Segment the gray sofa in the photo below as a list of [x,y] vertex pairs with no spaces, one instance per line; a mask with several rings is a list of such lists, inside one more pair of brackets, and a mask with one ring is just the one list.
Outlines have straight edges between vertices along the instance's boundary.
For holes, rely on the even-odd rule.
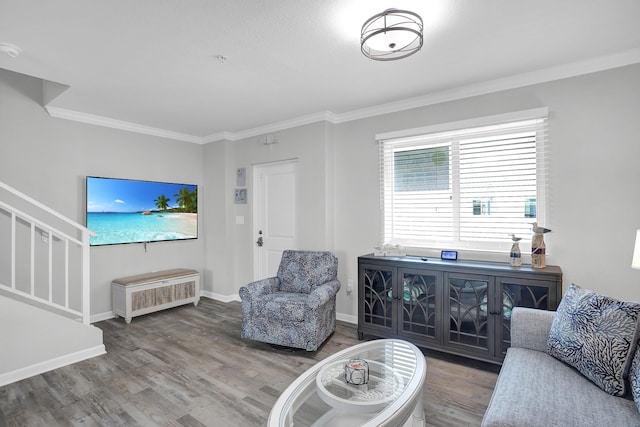
[[640,414],[631,397],[618,397],[608,394],[572,367],[547,354],[545,350],[555,312],[517,307],[512,312],[511,336],[512,342],[503,364],[489,405],[482,422],[482,427],[495,427],[516,426],[520,427],[539,426],[543,427],[556,426],[570,427],[603,426],[618,427],[629,426],[640,427]]

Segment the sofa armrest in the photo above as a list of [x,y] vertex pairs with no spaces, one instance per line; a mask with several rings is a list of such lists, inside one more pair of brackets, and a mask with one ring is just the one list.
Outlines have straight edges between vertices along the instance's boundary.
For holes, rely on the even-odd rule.
[[240,288],[239,291],[240,298],[243,300],[250,301],[261,295],[269,294],[278,291],[279,287],[279,279],[276,277],[271,277],[253,282],[252,282]]
[[331,281],[315,287],[309,295],[307,302],[307,306],[312,310],[322,306],[335,297],[341,286],[340,281],[336,279]]
[[547,340],[556,311],[551,311],[521,307],[516,307],[512,310],[511,327],[511,347],[519,347],[546,352]]

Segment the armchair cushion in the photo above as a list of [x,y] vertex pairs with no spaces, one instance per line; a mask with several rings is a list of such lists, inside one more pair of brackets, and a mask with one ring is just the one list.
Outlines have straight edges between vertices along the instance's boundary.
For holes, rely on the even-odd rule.
[[334,255],[329,252],[295,251],[288,250],[283,252],[282,258],[277,275],[280,282],[280,290],[286,292],[298,292],[309,294],[314,287],[330,281],[337,276],[337,263]]
[[308,294],[285,292],[278,291],[273,293],[264,295],[253,303],[253,312],[255,316],[259,317],[289,321],[290,322],[300,322],[304,321],[305,313],[307,306]]

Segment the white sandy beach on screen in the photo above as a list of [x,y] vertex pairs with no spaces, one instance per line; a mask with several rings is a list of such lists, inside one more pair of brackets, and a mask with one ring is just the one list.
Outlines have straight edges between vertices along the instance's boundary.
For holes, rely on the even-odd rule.
[[180,231],[184,234],[193,235],[197,234],[197,213],[169,213],[166,217],[173,220],[180,221]]

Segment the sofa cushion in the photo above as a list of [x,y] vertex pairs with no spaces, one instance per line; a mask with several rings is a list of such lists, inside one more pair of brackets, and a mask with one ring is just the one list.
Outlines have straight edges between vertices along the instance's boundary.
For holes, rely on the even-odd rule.
[[628,427],[640,425],[640,414],[631,399],[613,396],[606,393],[571,367],[543,352],[529,349],[511,347],[507,351],[490,403],[482,422],[482,427],[547,427],[551,426],[576,427],[603,426]]
[[638,327],[638,319],[640,315],[640,304],[633,302],[623,302],[579,287],[571,283],[558,307],[547,342],[547,353],[554,357],[571,365],[609,394],[622,397],[626,392],[625,379],[636,347]]

